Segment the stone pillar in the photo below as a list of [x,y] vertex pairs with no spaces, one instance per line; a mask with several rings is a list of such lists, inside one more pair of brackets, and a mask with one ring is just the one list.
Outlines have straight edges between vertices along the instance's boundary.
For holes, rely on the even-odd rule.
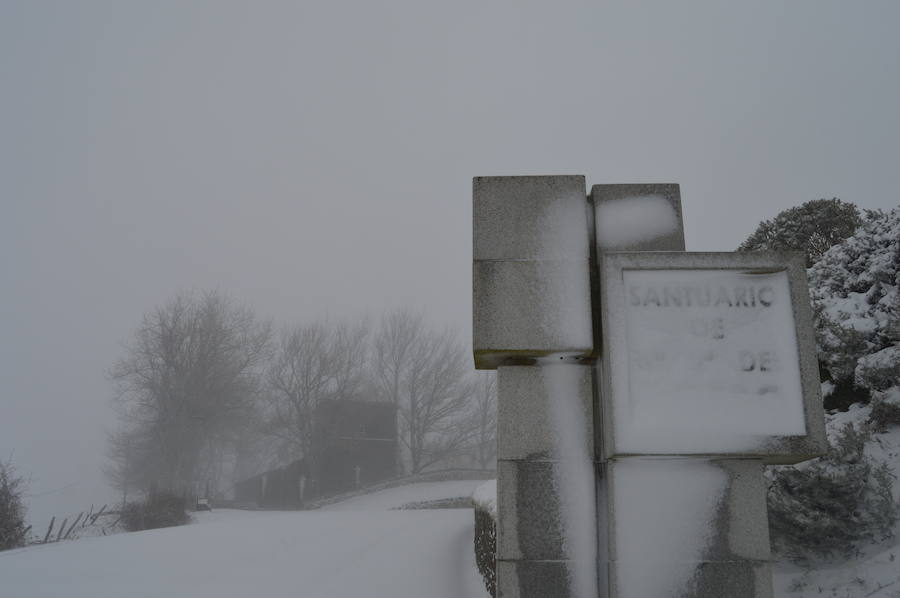
[[[601,476],[598,493],[601,524],[599,565],[601,584],[611,598],[690,597],[768,598],[771,594],[771,573],[768,567],[769,549],[762,461],[709,460],[701,458],[605,455],[598,443]],[[595,185],[590,193],[595,217],[595,264],[599,264],[602,254],[613,251],[685,251],[679,187],[671,184],[642,184],[638,185]],[[602,329],[602,304],[598,271],[593,278],[598,291],[595,295],[594,314],[595,325]],[[752,516],[749,525],[740,525],[739,518]]]
[[592,432],[592,368],[576,363],[550,363],[532,366],[499,366],[498,371],[498,496],[497,571],[498,595],[505,598],[543,598],[566,597],[593,598],[597,595],[595,489]]
[[[808,459],[822,449],[823,431],[805,282],[793,256],[750,257],[745,254],[685,254],[678,185],[597,185],[590,196],[595,209],[594,326],[602,340],[602,355],[598,363],[597,409],[602,415],[595,442],[600,466],[598,497],[600,595],[612,598],[769,598],[773,596],[764,471],[765,462],[788,462]],[[695,318],[710,331],[721,324],[708,343],[678,344],[678,326],[665,327],[674,314],[652,315],[653,307],[669,300],[669,296],[644,295],[650,310],[629,320],[626,311],[636,302],[627,278],[641,268],[654,277],[663,274],[676,290],[690,284],[688,271],[722,272],[738,281],[761,277],[785,269],[791,274],[790,292],[781,294],[785,325],[793,333],[792,309],[800,340],[791,355],[782,355],[784,368],[801,368],[795,391],[778,390],[784,412],[771,411],[772,419],[785,418],[777,434],[757,417],[752,424],[743,420],[741,402],[767,400],[752,387],[732,394],[717,389],[724,383],[751,386],[746,378],[734,380],[716,370],[710,384],[716,397],[729,402],[726,430],[720,417],[704,422],[704,409],[676,403],[687,393],[676,394],[676,386],[691,377],[709,376],[711,366],[699,366],[694,373],[674,371],[687,362],[678,355],[704,348],[703,359],[720,365],[714,351],[737,351],[727,317],[704,321],[700,312],[678,318]],[[638,365],[640,376],[662,376],[663,382],[643,384],[628,374],[648,347],[655,358],[665,353],[665,363]],[[696,426],[669,421],[696,408]],[[635,324],[644,336],[642,346],[632,346]],[[753,321],[742,315],[737,328],[753,327]],[[648,389],[657,386],[659,399],[647,399]],[[718,408],[723,402],[709,399],[702,407]],[[748,342],[746,333],[737,335],[737,343]],[[776,390],[763,382],[760,393]],[[752,339],[748,346],[769,340]],[[750,313],[750,298],[743,299]]]
[[[498,369],[498,502],[497,589],[501,598],[771,598],[772,590],[763,468],[766,463],[793,463],[817,456],[826,446],[803,256],[780,254],[686,254],[678,185],[596,185],[587,203],[583,176],[541,177],[481,177],[474,180],[474,355],[477,369]],[[724,298],[685,305],[684,294],[711,286]],[[639,289],[659,285],[640,300]],[[739,310],[723,312],[719,302]],[[662,306],[680,308],[662,314]]]
[[547,356],[589,357],[593,351],[590,302],[588,216],[584,176],[536,176],[532,177],[477,177],[474,181],[473,206],[474,236],[473,259],[473,345],[476,369],[493,369],[502,363],[535,363],[535,359]]
[[593,450],[593,370],[590,366],[593,348],[590,302],[588,210],[583,176],[551,176],[543,177],[482,177],[474,180],[474,361],[479,369],[498,369],[498,499],[497,588],[501,598],[593,598],[597,595],[595,489]]

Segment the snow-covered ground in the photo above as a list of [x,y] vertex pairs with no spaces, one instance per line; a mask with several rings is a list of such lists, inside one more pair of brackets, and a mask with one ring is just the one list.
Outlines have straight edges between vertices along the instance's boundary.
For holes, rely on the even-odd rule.
[[396,509],[411,503],[432,501],[446,498],[465,497],[470,497],[478,486],[484,483],[484,480],[464,480],[460,481],[430,482],[413,484],[391,488],[370,494],[365,494],[323,507],[322,510],[379,510]]
[[[406,504],[472,495],[481,503],[490,504],[496,491],[492,481],[452,481],[414,484],[356,497],[315,511],[289,512],[222,510],[195,514],[195,525],[66,541],[0,553],[0,596],[14,598],[66,597],[71,598],[145,598],[187,596],[194,598],[269,597],[334,598],[378,597],[403,598],[487,598],[473,556],[473,518],[472,509],[394,510]],[[806,569],[782,562],[775,565],[775,595],[781,598],[897,598],[900,594],[900,544],[895,540],[875,546],[851,561]],[[870,448],[881,457],[896,458],[900,447],[900,429],[878,436]],[[855,410],[836,416],[844,423],[861,421],[863,413]]]
[[776,563],[774,574],[775,595],[781,598],[897,598],[900,594],[900,545],[894,544],[876,551],[869,556],[843,563],[806,569],[786,563]]
[[66,597],[71,598],[140,598],[188,596],[198,598],[256,597],[349,598],[363,597],[418,598],[485,598],[487,594],[475,566],[473,548],[473,513],[471,509],[391,510],[406,503],[470,495],[482,481],[460,482],[456,481],[409,485],[363,496],[316,511],[284,512],[222,510],[196,514],[194,525],[42,545],[0,553],[0,596],[14,598]]

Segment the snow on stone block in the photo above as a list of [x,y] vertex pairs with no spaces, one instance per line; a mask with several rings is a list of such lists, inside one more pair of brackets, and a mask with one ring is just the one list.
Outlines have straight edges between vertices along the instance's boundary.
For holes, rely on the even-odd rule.
[[635,251],[650,250],[681,251],[685,249],[679,186],[675,184],[615,184],[611,185],[593,185],[591,192],[591,198],[594,208],[596,243],[599,251]]
[[615,484],[611,498],[616,551],[611,556],[612,576],[620,598],[635,598],[680,596],[699,562],[713,530],[716,507],[727,485],[727,474],[703,461],[634,460],[628,459],[610,465],[615,468]]
[[649,196],[628,198],[615,202],[602,203],[596,207],[597,229],[597,238],[602,247],[609,249],[624,247],[638,243],[646,242],[675,233],[679,224],[677,214],[669,202],[663,196]]
[[[591,460],[593,455],[593,417],[592,368],[579,365],[549,365],[545,367],[523,366],[502,366],[498,368],[498,459],[535,460],[569,458]],[[550,356],[545,360],[550,363],[561,361]]]
[[588,208],[584,176],[579,175],[542,176],[476,177],[473,182],[474,260],[587,260],[589,252]]
[[478,486],[473,493],[472,497],[475,508],[481,509],[486,511],[492,515],[496,520],[497,510],[497,480],[490,480]]
[[554,438],[561,458],[553,471],[559,504],[559,513],[563,531],[563,548],[570,561],[568,565],[573,598],[589,598],[597,595],[596,545],[596,499],[594,479],[594,452],[591,432],[593,425],[590,407],[586,412],[583,397],[591,380],[591,368],[577,364],[560,362],[550,357],[547,365],[540,368],[549,396],[553,398],[550,404],[550,418],[555,429]]
[[684,596],[726,596],[730,598],[758,597],[771,583],[764,485],[761,462],[749,460],[708,460],[689,458],[630,458],[609,463],[612,478],[609,519],[612,523],[615,543],[611,548],[608,565],[612,595],[622,598],[674,598]]

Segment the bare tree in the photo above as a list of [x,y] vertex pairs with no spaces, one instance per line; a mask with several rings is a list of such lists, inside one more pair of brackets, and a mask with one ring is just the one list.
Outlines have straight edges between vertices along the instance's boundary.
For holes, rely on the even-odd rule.
[[406,308],[401,308],[383,316],[379,330],[374,342],[374,366],[379,388],[386,399],[398,407],[401,402],[405,377],[410,367],[414,353],[421,338],[425,332],[425,328],[423,316]]
[[476,379],[472,413],[473,422],[472,431],[473,457],[481,469],[486,469],[494,463],[497,455],[497,396],[496,373],[492,371],[482,371],[476,373]]
[[334,325],[322,322],[299,326],[283,331],[274,358],[267,372],[268,393],[267,398],[266,431],[281,441],[282,453],[294,456],[311,456],[313,436],[313,416],[319,404],[327,400],[340,400],[358,397],[365,384],[368,354],[368,325],[363,321],[351,324],[345,323]]
[[472,419],[465,415],[473,393],[467,352],[451,331],[437,332],[426,328],[422,316],[402,308],[383,317],[375,342],[375,365],[376,377],[382,396],[396,406],[398,412],[401,442],[406,451],[411,473],[417,473],[460,452],[466,444],[471,432]]
[[139,430],[120,428],[109,435],[107,441],[107,456],[109,461],[104,468],[104,473],[112,487],[122,492],[122,505],[127,503],[129,492],[133,492],[142,486],[149,486],[152,480],[146,479],[142,483],[141,474],[146,475],[147,471],[142,471],[138,464],[138,457],[136,453],[138,446],[136,439]]
[[229,299],[216,291],[197,296],[184,294],[145,316],[123,356],[111,370],[122,428],[111,440],[110,450],[114,458],[112,469],[113,480],[123,484],[133,480],[145,490],[155,487],[175,491],[188,491],[199,482],[198,476],[209,475],[225,448],[253,418],[260,387],[260,373],[269,349],[270,327],[257,320],[250,310],[233,305]]

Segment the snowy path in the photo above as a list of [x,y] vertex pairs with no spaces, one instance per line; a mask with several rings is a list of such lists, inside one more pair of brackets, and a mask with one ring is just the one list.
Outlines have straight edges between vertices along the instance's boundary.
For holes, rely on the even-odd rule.
[[352,504],[335,505],[329,510],[298,512],[218,511],[200,516],[197,524],[184,527],[79,540],[0,553],[0,597],[27,598],[66,596],[70,598],[147,598],[188,596],[198,598],[248,597],[335,598],[373,597],[398,598],[483,598],[487,597],[473,560],[473,515],[470,509],[392,511],[386,509],[406,502],[456,496],[470,492],[479,482],[446,482],[399,488],[353,499]]

